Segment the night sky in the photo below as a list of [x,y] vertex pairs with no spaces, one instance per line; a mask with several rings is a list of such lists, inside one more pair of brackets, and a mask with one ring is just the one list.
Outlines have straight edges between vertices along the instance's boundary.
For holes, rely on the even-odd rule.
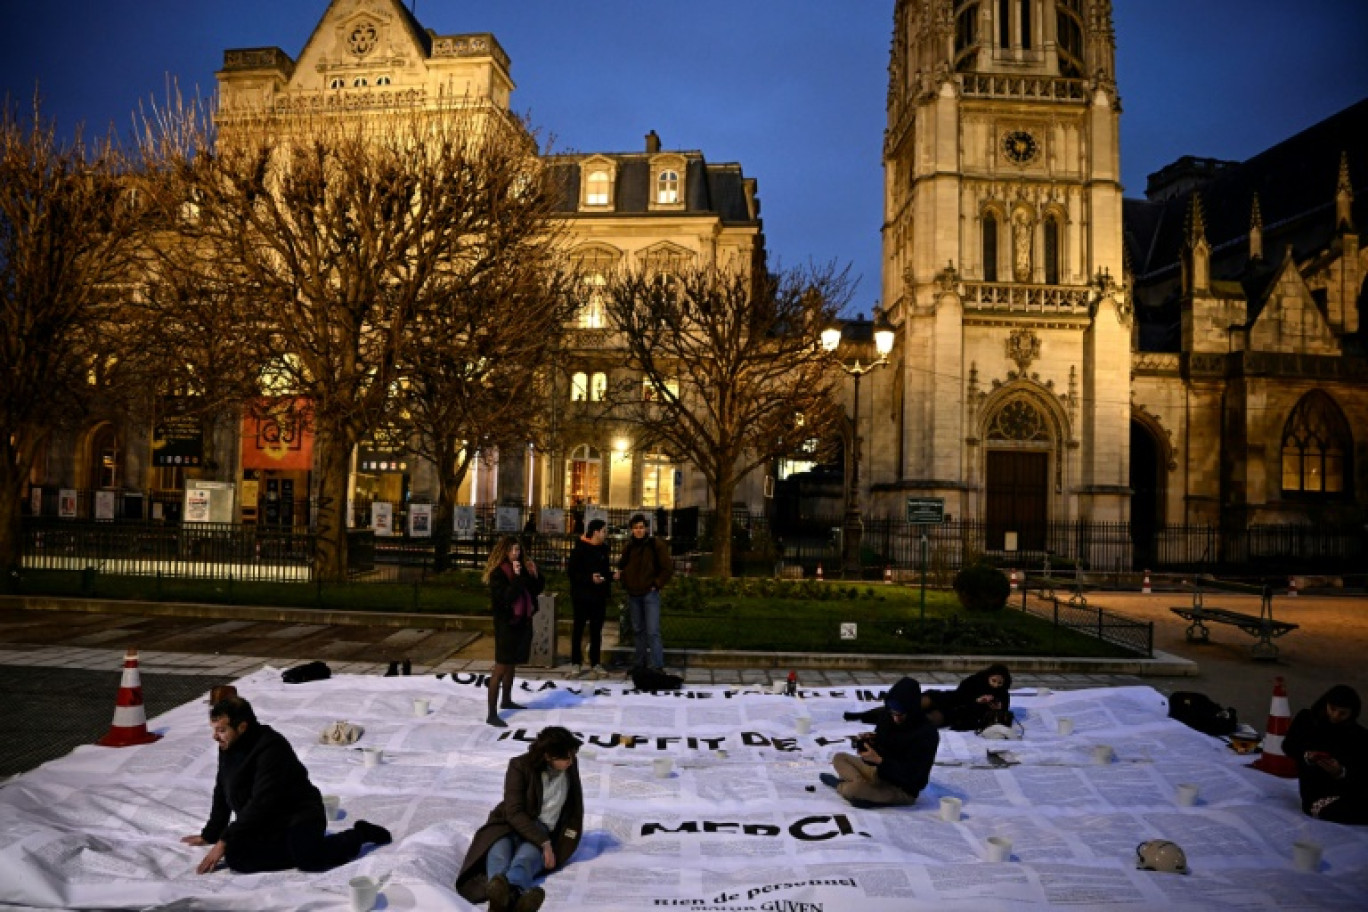
[[[710,162],[736,161],[758,182],[772,265],[837,261],[862,278],[852,309],[866,312],[879,295],[882,136],[893,0],[695,0],[679,5],[630,0],[417,0],[417,18],[440,34],[492,31],[512,59],[513,103],[558,151],[639,151],[648,130],[657,130],[666,149],[700,149]],[[1117,0],[1115,17],[1122,116],[1122,163],[1127,196],[1142,196],[1146,175],[1184,154],[1243,160],[1368,95],[1368,1],[1342,0]],[[0,91],[26,104],[38,83],[46,111],[65,131],[83,121],[89,130],[129,129],[134,108],[164,95],[169,78],[189,92],[210,93],[225,48],[277,45],[296,58],[327,5],[325,0],[0,0],[10,37],[0,61]]]

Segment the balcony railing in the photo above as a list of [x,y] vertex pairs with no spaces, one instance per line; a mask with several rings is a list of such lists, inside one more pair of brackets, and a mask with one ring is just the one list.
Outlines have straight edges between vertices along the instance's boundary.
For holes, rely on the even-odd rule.
[[998,312],[1077,315],[1086,316],[1089,312],[1091,291],[1088,287],[1016,283],[964,282],[963,300],[966,310],[985,312]]

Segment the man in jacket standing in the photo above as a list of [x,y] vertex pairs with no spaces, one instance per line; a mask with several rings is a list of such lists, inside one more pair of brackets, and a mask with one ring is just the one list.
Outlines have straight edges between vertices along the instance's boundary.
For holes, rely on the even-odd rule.
[[[589,521],[586,534],[575,542],[566,568],[570,583],[573,617],[571,648],[571,661],[575,677],[582,677],[587,673],[597,677],[607,676],[601,662],[601,636],[611,584],[611,572],[609,552],[605,543],[606,523],[601,518]],[[588,670],[582,660],[582,642],[586,624],[589,632],[588,657]]]
[[211,873],[221,861],[239,874],[295,868],[309,872],[326,871],[357,858],[366,842],[384,846],[393,840],[386,828],[359,819],[349,830],[329,835],[326,831],[327,822],[322,798],[287,740],[275,730],[258,722],[248,701],[234,695],[215,702],[209,713],[213,737],[219,747],[218,767],[209,820],[199,834],[181,838],[184,844],[211,847],[197,867],[197,874]]
[[663,646],[660,629],[661,614],[660,594],[673,575],[673,563],[665,540],[649,534],[647,520],[643,514],[635,514],[630,521],[631,536],[619,560],[618,576],[628,596],[631,619],[635,637],[634,667],[663,670]]

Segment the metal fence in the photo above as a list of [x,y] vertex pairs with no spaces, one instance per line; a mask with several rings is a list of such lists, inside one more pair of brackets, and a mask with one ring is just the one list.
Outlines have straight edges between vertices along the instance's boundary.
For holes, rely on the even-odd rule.
[[[1069,576],[1053,576],[1053,571],[1036,573],[1020,571],[1016,574],[1021,596],[1008,602],[1010,607],[1050,622],[1056,631],[1063,629],[1074,631],[1120,647],[1148,658],[1153,658],[1153,622],[1135,620],[1088,604],[1081,571],[1076,570]],[[1033,591],[1040,597],[1033,602],[1029,597]]]

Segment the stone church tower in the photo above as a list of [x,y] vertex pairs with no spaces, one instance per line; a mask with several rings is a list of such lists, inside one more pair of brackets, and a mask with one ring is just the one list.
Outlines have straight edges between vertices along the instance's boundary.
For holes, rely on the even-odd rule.
[[1020,549],[1045,548],[1048,523],[1064,520],[1121,521],[1128,518],[1132,310],[1124,278],[1119,126],[1110,0],[897,0],[889,71],[888,122],[884,146],[883,313],[900,331],[890,370],[879,371],[868,437],[868,501],[872,515],[901,516],[907,496],[942,496],[950,518],[985,522],[985,548],[996,551],[1016,537]]

